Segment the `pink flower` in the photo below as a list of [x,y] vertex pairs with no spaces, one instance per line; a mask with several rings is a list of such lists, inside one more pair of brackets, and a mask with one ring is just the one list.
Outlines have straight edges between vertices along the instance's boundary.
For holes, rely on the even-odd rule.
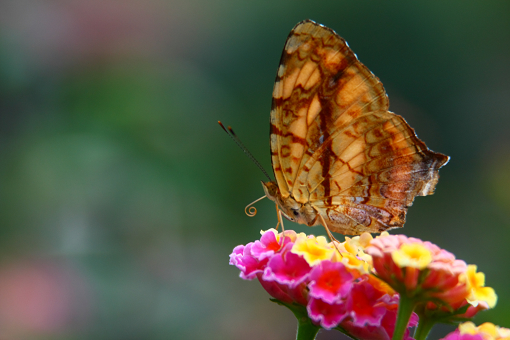
[[286,303],[290,303],[294,302],[294,300],[288,293],[288,291],[285,286],[283,286],[274,281],[266,281],[262,279],[262,275],[259,273],[257,277],[263,288],[273,297],[277,299]]
[[[388,309],[383,317],[379,326],[373,326],[367,325],[362,327],[354,325],[353,321],[346,321],[342,322],[341,327],[354,337],[359,339],[376,340],[389,340],[392,338],[395,326],[397,314],[397,308],[395,304],[395,308]],[[415,327],[418,323],[418,316],[413,313],[409,322],[408,327]],[[407,329],[402,340],[412,340],[409,329]]]
[[264,271],[262,279],[266,281],[275,281],[281,284],[289,286],[289,288],[294,288],[308,278],[311,268],[304,258],[289,251],[292,247],[293,243],[288,243],[281,252],[271,257]]
[[[370,275],[366,275],[354,285],[347,302],[349,311],[351,318],[347,318],[339,325],[353,336],[360,339],[381,340],[390,340],[393,335],[397,314],[399,300],[399,296],[390,288],[378,279]],[[418,316],[413,313],[407,327],[413,327],[417,325],[418,321]],[[409,330],[406,330],[404,337],[405,340],[411,339]]]
[[302,283],[292,288],[287,285],[277,283],[276,281],[267,281],[263,279],[261,274],[258,274],[257,277],[263,288],[273,297],[283,302],[290,303],[295,303],[301,305],[306,306],[308,301],[308,292],[306,283]]
[[[368,275],[364,275],[362,278],[353,282],[349,294],[344,298],[337,299],[333,302],[327,302],[322,299],[313,297],[310,291],[310,301],[307,307],[310,318],[325,328],[333,328],[338,326],[346,330],[352,335],[357,334],[358,339],[382,339],[389,340],[392,336],[398,309],[398,295],[390,295],[384,285],[373,284],[379,280]],[[414,313],[413,318],[412,326],[416,325],[417,321],[417,317]]]
[[[347,302],[349,313],[352,318],[352,322],[354,326],[359,326],[361,327],[366,325],[379,326],[383,317],[386,312],[388,305],[391,305],[389,296],[377,290],[364,279],[353,287],[348,299]],[[398,306],[398,300],[396,300],[395,305]]]
[[314,267],[310,274],[310,282],[309,286],[310,290],[310,296],[314,298],[318,298],[327,303],[333,303],[347,296],[351,290],[353,283],[353,275],[347,271],[346,267],[341,262],[333,263],[326,259]]
[[[280,236],[275,229],[270,229],[264,232],[261,232],[262,235],[260,241],[258,240],[254,242],[251,251],[253,256],[260,261],[266,258],[273,256],[276,252],[280,251],[283,246],[288,243],[293,239],[295,239],[295,232],[290,230],[285,232],[285,237],[281,237]],[[284,238],[283,243],[281,238]]]
[[310,319],[320,324],[324,329],[330,329],[336,327],[347,315],[346,305],[342,302],[338,303],[327,303],[320,299],[312,298],[309,303],[307,307],[308,312]]
[[441,340],[487,340],[480,334],[460,334],[460,332],[456,331],[453,332],[449,334],[444,338]]
[[251,280],[256,277],[257,273],[262,273],[267,264],[268,260],[267,258],[261,261],[253,257],[251,253],[251,249],[254,243],[249,243],[245,246],[241,245],[234,248],[233,252],[230,256],[230,264],[235,266],[241,270],[240,277],[246,280]]

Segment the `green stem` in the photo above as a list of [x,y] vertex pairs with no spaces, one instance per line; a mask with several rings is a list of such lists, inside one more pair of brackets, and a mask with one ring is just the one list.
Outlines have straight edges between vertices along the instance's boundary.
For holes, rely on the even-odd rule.
[[434,320],[426,318],[422,316],[420,319],[415,335],[415,339],[418,340],[425,340],[430,332],[435,323]]
[[317,334],[320,329],[320,327],[315,325],[311,323],[311,320],[307,317],[298,317],[298,326],[296,340],[313,340],[315,339]]
[[397,319],[392,340],[402,340],[406,330],[410,318],[415,306],[414,300],[407,297],[403,294],[401,294],[399,303]]

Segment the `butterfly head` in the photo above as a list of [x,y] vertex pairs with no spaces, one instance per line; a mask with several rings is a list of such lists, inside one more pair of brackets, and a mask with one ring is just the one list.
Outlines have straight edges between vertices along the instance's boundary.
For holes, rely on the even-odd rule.
[[283,197],[280,192],[278,185],[275,182],[271,181],[269,182],[262,182],[263,187],[266,195],[269,199],[277,203],[281,211],[283,216],[289,220],[294,222],[311,226],[318,224],[317,217],[318,217],[317,212],[309,203],[298,203],[291,195],[287,197]]

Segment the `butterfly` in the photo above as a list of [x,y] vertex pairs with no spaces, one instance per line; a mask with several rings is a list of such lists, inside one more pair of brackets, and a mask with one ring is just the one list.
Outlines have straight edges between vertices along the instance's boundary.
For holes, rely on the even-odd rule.
[[432,195],[439,178],[438,170],[449,161],[449,156],[429,150],[403,118],[389,111],[389,100],[382,84],[357,58],[344,39],[329,28],[310,20],[306,20],[297,24],[289,34],[284,47],[274,86],[270,119],[270,144],[272,165],[276,181],[262,182],[266,197],[275,202],[282,215],[292,221],[310,226],[323,224],[327,230],[347,235],[358,235],[364,232],[379,232],[404,226],[407,211],[416,196]]

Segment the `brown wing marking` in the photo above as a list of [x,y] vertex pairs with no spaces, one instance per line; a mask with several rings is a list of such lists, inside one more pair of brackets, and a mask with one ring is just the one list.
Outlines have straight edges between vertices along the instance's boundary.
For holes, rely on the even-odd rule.
[[[381,190],[372,190],[367,194],[379,196],[383,193],[387,194],[388,198],[392,198],[391,193],[398,194],[408,193],[399,199],[406,200],[406,205],[410,205],[416,195],[425,195],[432,194],[437,181],[439,168],[447,162],[448,157],[431,151],[415,136],[414,132],[401,117],[394,115],[392,119],[368,131],[350,144],[338,158],[334,165],[330,167],[330,171],[326,177],[318,177],[319,170],[309,172],[309,176],[316,176],[312,182],[321,184],[309,189],[311,193],[310,200],[325,198],[324,181],[330,181],[330,196],[343,196],[360,194],[356,186],[367,186],[365,178],[370,178],[373,188],[379,186]],[[311,169],[320,169],[320,162],[314,165]]]
[[[381,125],[381,121],[391,117],[389,112],[378,112],[376,113],[368,113],[353,120],[352,124],[337,129],[314,153],[303,167],[296,182],[302,185],[306,185],[307,191],[312,194],[314,192],[321,197],[328,197],[337,192],[337,188],[331,187],[328,196],[324,191],[323,186],[318,194],[316,189],[323,184],[325,178],[330,178],[344,169],[351,171],[359,164],[360,159],[355,157],[366,148],[366,140],[359,138],[374,128]],[[330,154],[328,167],[322,165],[326,161],[324,153],[328,150]],[[358,176],[364,176],[358,170]],[[327,174],[323,169],[328,169]],[[354,182],[357,177],[352,179]]]
[[[405,223],[407,207],[411,205],[415,196],[432,194],[438,179],[438,170],[449,160],[447,156],[430,151],[422,141],[417,138],[412,128],[399,116],[390,113],[392,118],[370,128],[351,142],[340,154],[336,162],[330,167],[330,171],[326,176],[321,172],[323,163],[319,161],[314,164],[308,176],[316,176],[308,182],[320,183],[311,189],[310,200],[329,221],[328,226],[334,231],[351,233],[364,231],[377,232],[401,226]],[[328,197],[327,192],[326,188],[330,188]]]

